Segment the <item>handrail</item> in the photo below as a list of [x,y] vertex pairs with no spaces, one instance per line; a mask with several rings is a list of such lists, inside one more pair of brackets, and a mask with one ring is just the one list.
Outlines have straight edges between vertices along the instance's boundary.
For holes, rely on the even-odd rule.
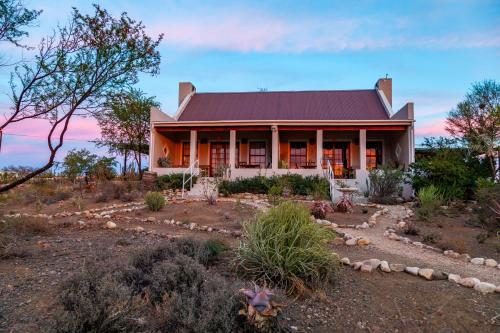
[[331,164],[330,160],[327,160],[327,177],[329,184],[330,194],[332,202],[333,202],[334,198],[335,184],[335,178],[333,170]]
[[[192,189],[192,182],[193,176],[198,175],[199,173],[199,160],[195,160],[187,169],[183,171],[182,197],[184,197],[185,187],[186,183],[190,182],[190,189]],[[186,174],[189,173],[189,176],[186,180]]]

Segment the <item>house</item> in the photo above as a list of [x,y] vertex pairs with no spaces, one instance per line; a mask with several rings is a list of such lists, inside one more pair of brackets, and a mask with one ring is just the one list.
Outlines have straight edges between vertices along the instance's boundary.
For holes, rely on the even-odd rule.
[[326,168],[330,164],[336,177],[364,189],[368,171],[384,164],[392,164],[405,167],[414,161],[414,103],[408,103],[396,112],[393,111],[391,77],[377,80],[374,88],[361,90],[244,92],[199,93],[193,84],[186,82],[179,83],[179,105],[176,115],[172,118],[154,107],[151,111],[151,137],[149,169],[159,175],[183,172],[192,165],[212,176],[222,167],[227,167],[231,178],[278,174],[325,175]]

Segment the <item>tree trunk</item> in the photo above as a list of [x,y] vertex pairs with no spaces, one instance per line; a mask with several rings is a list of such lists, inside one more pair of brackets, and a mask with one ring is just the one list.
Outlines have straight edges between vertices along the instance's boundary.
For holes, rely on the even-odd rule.
[[124,162],[122,170],[123,177],[126,177],[127,169],[127,163],[128,155],[128,151],[124,151]]

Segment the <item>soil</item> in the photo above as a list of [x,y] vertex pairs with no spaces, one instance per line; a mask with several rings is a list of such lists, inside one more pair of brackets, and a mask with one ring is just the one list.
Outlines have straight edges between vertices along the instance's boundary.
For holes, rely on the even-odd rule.
[[[429,245],[444,249],[451,249],[460,253],[467,253],[474,257],[492,258],[500,262],[500,237],[491,234],[483,243],[479,242],[477,236],[486,232],[476,223],[476,217],[470,213],[461,212],[456,209],[449,208],[443,213],[436,215],[429,221],[425,221],[420,219],[416,216],[409,220],[418,230],[418,235],[404,235],[400,230],[398,233],[415,241],[419,241]],[[437,239],[435,242],[430,242],[425,238],[430,235]]]
[[[238,239],[225,235],[189,230],[183,227],[160,223],[146,222],[130,219],[134,217],[144,218],[153,216],[157,221],[172,219],[234,230],[241,229],[241,222],[252,218],[258,211],[248,206],[231,202],[220,202],[215,206],[210,206],[203,201],[179,204],[169,204],[161,212],[153,213],[145,209],[126,213],[119,213],[112,217],[118,228],[110,230],[101,228],[107,220],[89,220],[83,228],[74,225],[78,217],[60,218],[48,233],[34,236],[15,235],[17,244],[24,256],[0,260],[0,332],[46,332],[57,305],[57,297],[63,282],[92,261],[125,263],[134,252],[142,248],[155,246],[168,240],[158,236],[127,231],[122,229],[137,226],[167,234],[172,237],[192,237],[202,239],[218,237],[231,246],[237,246]],[[498,294],[483,295],[470,289],[458,287],[447,281],[428,281],[403,273],[360,273],[346,267],[339,271],[336,284],[327,290],[302,299],[293,299],[280,294],[280,299],[287,305],[284,310],[282,324],[295,332],[497,332],[500,328],[500,300]],[[382,237],[383,228],[393,221],[385,216],[374,229],[352,231],[361,233],[365,232],[377,244],[364,247],[335,246],[333,250],[354,260],[376,258],[423,267],[431,261],[408,246]],[[359,224],[366,221],[375,210],[370,208],[368,214],[363,214],[360,207],[352,214],[334,213],[326,218],[340,224]],[[235,277],[225,259],[215,268],[230,280]],[[442,260],[451,260],[439,254],[429,254]],[[380,233],[380,239],[370,236],[372,232]],[[225,256],[233,256],[230,249]]]
[[[348,214],[339,212],[333,209],[327,212],[325,219],[331,222],[333,222],[339,225],[360,225],[365,222],[367,222],[369,218],[377,209],[373,207],[367,207],[355,206],[352,213]],[[307,202],[308,206],[310,207],[314,204],[311,202]]]

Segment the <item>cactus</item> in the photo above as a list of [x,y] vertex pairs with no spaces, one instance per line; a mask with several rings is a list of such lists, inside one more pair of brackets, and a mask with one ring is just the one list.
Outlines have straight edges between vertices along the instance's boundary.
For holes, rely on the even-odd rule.
[[241,291],[246,297],[245,309],[240,310],[240,315],[245,315],[250,324],[254,326],[259,332],[274,332],[279,331],[277,317],[280,312],[283,305],[275,302],[271,299],[275,294],[270,290],[264,287],[262,288],[256,285],[255,285],[254,290],[246,289],[241,289]]

